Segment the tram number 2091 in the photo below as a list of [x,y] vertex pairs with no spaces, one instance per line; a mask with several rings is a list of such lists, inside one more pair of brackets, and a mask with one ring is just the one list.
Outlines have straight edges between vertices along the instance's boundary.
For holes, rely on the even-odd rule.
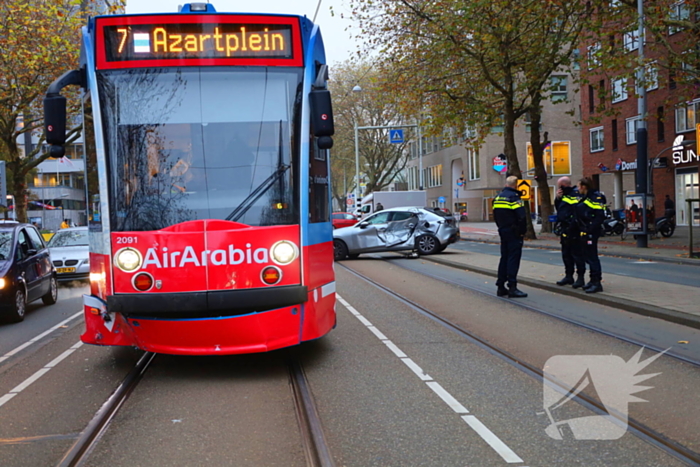
[[134,244],[138,243],[138,237],[116,237],[116,243],[119,244]]

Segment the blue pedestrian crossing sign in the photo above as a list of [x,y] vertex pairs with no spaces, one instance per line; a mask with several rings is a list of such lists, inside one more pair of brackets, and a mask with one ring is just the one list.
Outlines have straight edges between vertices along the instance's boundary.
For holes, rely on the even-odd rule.
[[395,144],[399,144],[404,142],[404,138],[403,129],[392,129],[390,130],[389,131],[389,135],[390,143]]

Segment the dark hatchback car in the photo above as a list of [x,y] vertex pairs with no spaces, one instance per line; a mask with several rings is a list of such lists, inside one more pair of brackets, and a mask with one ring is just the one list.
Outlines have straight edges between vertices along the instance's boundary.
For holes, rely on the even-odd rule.
[[49,252],[40,233],[34,226],[15,222],[0,222],[0,316],[14,322],[18,322],[24,319],[27,303],[41,298],[46,305],[56,304],[58,291],[56,272],[50,260]]

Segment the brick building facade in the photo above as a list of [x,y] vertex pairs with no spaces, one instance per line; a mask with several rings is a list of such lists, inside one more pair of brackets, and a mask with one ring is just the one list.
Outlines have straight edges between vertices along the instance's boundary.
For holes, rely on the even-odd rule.
[[[665,58],[662,51],[645,48],[645,55],[653,60],[646,69],[648,158],[650,164],[658,157],[650,172],[649,187],[653,197],[657,217],[662,214],[666,194],[675,202],[677,224],[686,226],[692,218],[696,225],[700,224],[700,213],[696,204],[693,213],[689,212],[685,200],[689,198],[700,198],[698,172],[700,161],[696,142],[683,144],[696,139],[696,124],[700,123],[700,94],[689,95],[689,90],[674,80],[674,73],[658,65],[654,59]],[[607,198],[611,208],[618,209],[623,207],[626,195],[635,193],[637,151],[636,130],[639,119],[636,84],[633,78],[604,76],[598,69],[595,55],[600,49],[597,44],[589,44],[581,53],[586,62],[581,69],[589,83],[581,87],[581,111],[583,119],[583,174],[593,178]],[[638,54],[638,41],[628,33],[614,39],[622,53]],[[613,115],[604,115],[600,106],[605,107]],[[683,31],[669,31],[670,35],[683,34]],[[598,115],[598,121],[591,122]]]

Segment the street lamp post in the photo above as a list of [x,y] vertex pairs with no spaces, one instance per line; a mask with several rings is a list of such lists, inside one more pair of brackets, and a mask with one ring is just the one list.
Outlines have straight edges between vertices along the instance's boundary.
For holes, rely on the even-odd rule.
[[[639,124],[636,130],[637,156],[636,185],[636,192],[642,194],[646,195],[648,188],[648,180],[647,127],[646,121],[647,115],[646,89],[644,59],[644,47],[645,37],[643,0],[637,0],[638,16],[638,39],[639,67],[637,71],[637,83],[640,83],[638,92],[638,106]],[[640,248],[648,248],[648,234],[642,235],[636,235],[636,245]],[[643,207],[645,213],[646,211],[646,200]],[[646,226],[644,226],[644,232],[646,232]]]

